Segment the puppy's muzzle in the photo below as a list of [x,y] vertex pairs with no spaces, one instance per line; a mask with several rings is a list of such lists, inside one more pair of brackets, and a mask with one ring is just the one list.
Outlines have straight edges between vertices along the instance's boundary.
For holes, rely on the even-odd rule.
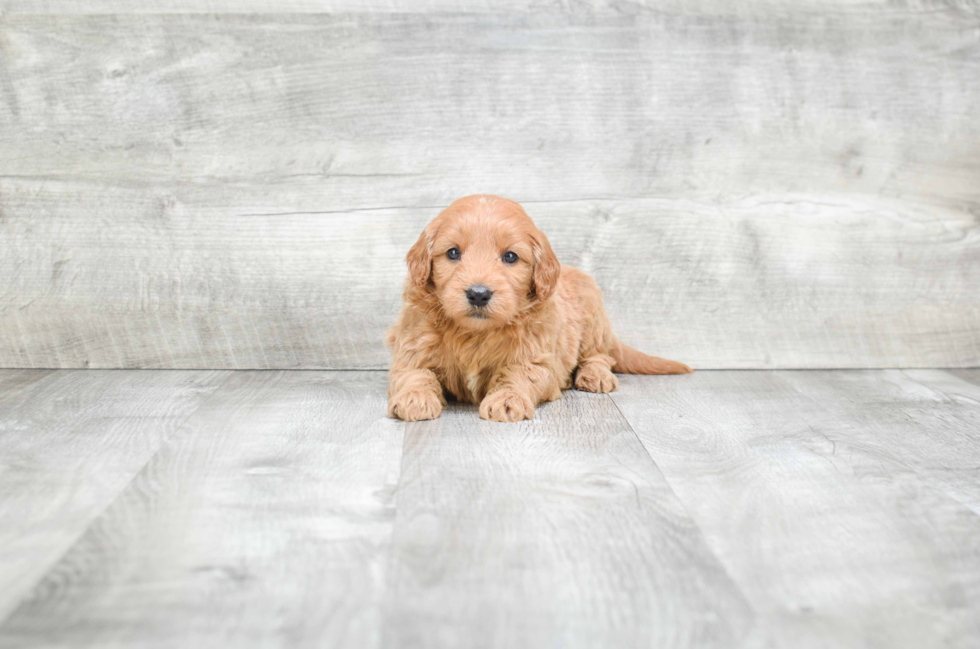
[[468,288],[465,292],[469,304],[475,307],[484,307],[489,303],[492,297],[493,293],[489,288],[483,285],[475,285]]

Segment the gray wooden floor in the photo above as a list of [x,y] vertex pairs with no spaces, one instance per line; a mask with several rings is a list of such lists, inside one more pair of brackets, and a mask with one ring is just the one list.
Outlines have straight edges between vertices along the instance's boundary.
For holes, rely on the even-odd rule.
[[569,392],[524,424],[492,424],[479,420],[474,406],[452,405],[440,420],[408,425],[385,418],[384,372],[301,372],[1,370],[0,386],[0,647],[147,647],[294,646],[341,647],[810,647],[976,647],[980,642],[980,370],[769,371],[701,372],[688,377],[621,377],[621,390],[611,396]]

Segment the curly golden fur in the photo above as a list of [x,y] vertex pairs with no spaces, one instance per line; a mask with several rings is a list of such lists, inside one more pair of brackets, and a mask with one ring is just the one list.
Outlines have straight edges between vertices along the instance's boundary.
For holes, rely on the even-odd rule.
[[[602,301],[602,294],[592,278],[575,268],[560,265],[548,241],[517,202],[495,196],[477,195],[456,200],[430,223],[406,256],[409,270],[401,313],[385,339],[393,354],[389,375],[389,416],[411,421],[438,418],[446,402],[446,391],[460,401],[478,403],[481,418],[497,421],[516,421],[532,418],[537,403],[559,399],[562,390],[574,386],[581,390],[606,393],[617,389],[619,383],[612,372],[643,374],[675,374],[692,372],[688,365],[645,355],[620,343],[613,334]],[[489,299],[484,305],[466,294],[474,287]]]

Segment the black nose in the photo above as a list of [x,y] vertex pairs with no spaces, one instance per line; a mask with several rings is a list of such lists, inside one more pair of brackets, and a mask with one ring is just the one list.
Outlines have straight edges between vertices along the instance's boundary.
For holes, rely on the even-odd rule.
[[465,293],[468,301],[472,305],[478,307],[483,307],[489,302],[492,296],[492,291],[487,287],[483,285],[475,285],[468,288]]

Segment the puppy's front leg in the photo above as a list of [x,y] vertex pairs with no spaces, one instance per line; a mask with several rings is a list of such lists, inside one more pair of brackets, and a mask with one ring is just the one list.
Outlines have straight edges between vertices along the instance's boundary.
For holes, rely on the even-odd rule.
[[[495,375],[490,384],[488,392],[480,404],[479,413],[482,419],[501,422],[513,422],[533,418],[536,404],[541,400],[544,393],[551,395],[548,389],[550,385],[549,374],[546,369],[538,366],[516,366],[506,368]],[[561,393],[556,387],[551,392]]]
[[416,421],[438,418],[446,402],[442,386],[434,372],[428,369],[392,369],[389,373],[389,397],[388,416],[408,421]]

